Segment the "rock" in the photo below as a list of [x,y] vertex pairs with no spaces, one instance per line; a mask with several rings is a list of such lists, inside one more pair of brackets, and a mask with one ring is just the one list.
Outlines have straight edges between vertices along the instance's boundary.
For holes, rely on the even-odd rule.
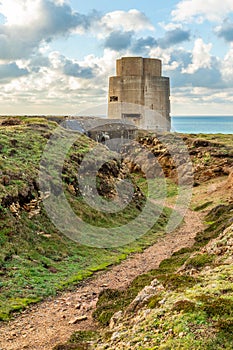
[[32,199],[29,203],[25,203],[23,206],[24,210],[26,210],[29,214],[28,213],[29,218],[31,218],[36,215],[40,214],[41,209],[40,206],[41,198],[38,199],[34,198],[36,199]]
[[75,309],[80,309],[81,307],[81,303],[77,303],[75,306]]
[[15,117],[11,118],[3,119],[5,120],[1,121],[1,125],[4,126],[11,126],[23,124],[21,123],[23,122],[19,119]]
[[75,324],[79,322],[81,322],[85,320],[87,320],[88,317],[86,315],[82,315],[84,316],[80,316],[75,318],[74,319],[69,321],[70,326],[71,325]]
[[122,318],[123,314],[123,312],[121,311],[117,312],[112,316],[112,317],[109,324],[109,328],[112,329],[113,329],[116,323]]
[[233,171],[231,171],[228,177],[227,182],[227,188],[232,188],[233,186]]
[[151,309],[147,309],[143,311],[143,313],[144,317],[146,317],[150,314],[152,310]]
[[134,311],[141,306],[142,306],[153,296],[161,293],[164,289],[164,288],[159,282],[157,279],[155,279],[151,282],[150,286],[145,286],[142,291],[140,291],[138,295],[136,297],[130,304],[127,309],[127,311]]
[[14,201],[10,206],[9,208],[11,212],[14,216],[19,217],[19,214],[20,206],[18,202],[14,203]]
[[192,145],[195,147],[207,147],[211,144],[206,140],[202,139],[196,139],[194,140]]
[[76,191],[73,185],[69,184],[68,187],[69,192],[73,195],[76,195]]
[[121,334],[120,332],[114,332],[112,335],[111,340],[116,340],[114,339],[120,338]]
[[46,238],[51,238],[51,234],[46,234],[45,232],[41,231],[42,232],[37,232],[37,235],[40,235]]
[[94,309],[96,305],[96,301],[92,301],[86,306],[86,310],[88,311],[93,309],[93,307]]

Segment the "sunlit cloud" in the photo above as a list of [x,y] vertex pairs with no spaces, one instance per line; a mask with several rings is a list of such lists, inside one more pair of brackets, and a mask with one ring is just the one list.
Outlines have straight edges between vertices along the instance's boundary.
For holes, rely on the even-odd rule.
[[214,21],[220,21],[224,18],[230,13],[233,12],[233,4],[232,0],[204,0],[206,1],[200,0],[182,0],[176,5],[176,9],[172,11],[172,16],[175,21],[180,22],[187,22],[196,21],[200,23],[205,20]]

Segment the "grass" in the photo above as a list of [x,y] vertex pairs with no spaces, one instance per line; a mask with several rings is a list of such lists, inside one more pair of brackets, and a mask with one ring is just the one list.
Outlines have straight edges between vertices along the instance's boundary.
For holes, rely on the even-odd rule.
[[155,199],[161,199],[170,198],[178,195],[178,186],[171,180],[167,178],[163,179],[158,178],[152,179],[146,179],[141,176],[137,173],[133,174],[133,175],[137,185],[138,185],[144,194],[145,195],[149,198]]
[[[139,236],[129,244],[115,248],[100,248],[90,247],[76,243],[65,236],[55,227],[48,217],[42,203],[40,203],[40,213],[32,217],[22,207],[33,199],[39,200],[38,176],[39,164],[43,150],[56,125],[55,123],[42,118],[21,118],[13,119],[8,126],[0,126],[0,170],[2,174],[0,185],[0,304],[0,320],[8,320],[14,313],[22,310],[29,305],[52,295],[54,296],[64,289],[72,289],[84,279],[91,276],[95,271],[102,270],[125,259],[130,254],[141,251],[155,242],[164,233],[163,229],[172,210],[165,209],[159,218],[146,234]],[[91,208],[85,203],[78,190],[77,173],[77,166],[95,143],[85,137],[79,137],[70,150],[65,161],[63,169],[63,183],[66,196],[73,209],[82,220],[97,227],[103,227],[110,228],[125,224],[133,220],[142,210],[144,201],[143,196],[137,197],[122,211],[117,214],[105,214]],[[12,213],[11,208],[12,202],[20,206],[18,213]],[[112,167],[116,170],[121,165],[113,163]],[[48,167],[55,171],[54,165],[49,163]],[[157,208],[155,207],[152,214],[156,214]],[[131,233],[125,232],[126,237]],[[101,187],[106,181],[104,178]],[[107,180],[111,176],[107,175]]]
[[[108,325],[111,311],[125,310],[125,308],[135,296],[145,285],[149,285],[152,279],[157,278],[163,285],[165,289],[148,300],[142,311],[140,308],[137,313],[125,312],[123,320],[117,325],[118,341],[106,340],[107,328],[101,333],[99,340],[94,343],[96,349],[121,347],[127,349],[135,348],[140,349],[177,349],[192,350],[199,349],[210,350],[214,348],[219,349],[232,349],[233,335],[233,294],[232,265],[222,264],[215,265],[216,255],[200,254],[198,246],[194,244],[192,248],[182,249],[174,254],[171,258],[164,260],[156,270],[152,270],[148,273],[137,277],[125,291],[109,290],[102,293],[97,305],[98,307],[94,314],[102,326]],[[211,210],[208,216],[215,220],[215,232],[222,233],[218,229],[225,227],[226,218],[231,218],[231,204]],[[187,275],[186,270],[181,273],[177,273],[177,269],[185,263],[186,269],[193,266],[199,269],[198,275],[194,277]],[[145,317],[143,310],[148,309],[152,310]],[[204,230],[199,236],[204,235],[206,239]],[[207,263],[210,268],[206,270]],[[117,331],[113,328],[112,332]]]
[[[60,290],[71,288],[76,285],[82,280],[90,276],[96,271],[104,269],[113,264],[115,264],[126,258],[128,254],[141,250],[155,242],[158,237],[161,233],[162,221],[153,227],[151,231],[131,244],[126,246],[112,249],[104,249],[87,247],[78,244],[61,235],[58,231],[51,223],[42,209],[41,214],[29,219],[27,213],[23,213],[20,220],[14,218],[8,209],[2,218],[0,217],[1,244],[0,261],[1,280],[0,309],[0,319],[6,319],[14,312],[24,308],[22,302],[25,298],[32,301],[44,299],[50,295],[55,295]],[[49,233],[51,237],[37,234],[41,232]],[[167,221],[165,216],[162,220]]]
[[95,331],[89,330],[85,330],[87,331],[78,331],[74,333],[71,337],[69,341],[69,343],[55,346],[54,350],[69,350],[74,349],[79,350],[90,349],[91,347],[90,345],[92,341],[94,341],[99,337],[99,333]]
[[[232,268],[222,267],[215,263],[216,256],[212,254],[199,254],[200,249],[213,239],[218,237],[232,222],[232,204],[226,204],[214,208],[215,203],[206,200],[200,205],[195,205],[196,212],[209,208],[213,208],[205,218],[207,228],[199,232],[192,247],[181,249],[170,257],[161,262],[159,268],[137,277],[126,290],[107,289],[103,291],[100,296],[93,316],[99,323],[102,329],[100,337],[94,344],[94,348],[114,348],[121,347],[127,349],[135,348],[140,349],[213,349],[211,348],[222,349],[222,345],[227,349],[232,349],[232,316],[230,312],[233,288],[232,281]],[[106,327],[114,313],[120,310],[125,311],[129,305],[141,290],[155,278],[159,280],[166,289],[150,298],[142,311],[138,309],[137,318],[133,317],[137,310],[127,311],[124,315],[124,320],[116,328],[119,337],[117,341],[111,341],[111,336],[115,329],[111,331]],[[145,180],[140,174],[133,174],[135,181],[147,197],[161,199],[160,185],[159,180]],[[177,193],[177,188],[171,181],[166,179],[167,194],[172,200]],[[219,135],[216,141],[228,146],[232,142],[232,138]],[[151,310],[150,315],[144,317],[144,308]],[[196,274],[193,276],[188,273],[193,268],[197,270]],[[149,194],[147,181],[151,181],[150,186],[153,190]],[[179,268],[185,266],[188,271],[178,272]],[[217,316],[221,304],[224,312]],[[206,154],[205,163],[209,163],[209,155]],[[215,309],[215,312],[210,313],[211,308]],[[198,135],[191,135],[195,140]],[[228,300],[230,307],[226,307]]]
[[213,204],[213,201],[208,201],[204,203],[195,207],[193,210],[199,212],[197,211],[201,211],[207,208]]
[[202,268],[205,266],[210,265],[213,261],[215,257],[214,255],[210,255],[206,253],[204,254],[198,254],[193,257],[190,257],[186,262],[186,266],[189,267],[197,269]]
[[[84,279],[90,276],[96,271],[107,268],[111,265],[118,263],[134,252],[141,251],[155,242],[164,233],[163,229],[172,211],[166,208],[150,230],[127,245],[113,248],[103,248],[89,247],[72,241],[58,231],[47,216],[42,204],[40,204],[40,213],[32,217],[21,207],[26,203],[39,198],[38,178],[39,164],[44,147],[56,126],[55,122],[40,118],[23,118],[19,117],[7,126],[0,126],[0,169],[1,173],[0,192],[0,320],[9,320],[12,315],[49,296],[53,296],[65,289],[73,289]],[[223,343],[225,349],[232,349],[232,271],[231,266],[219,266],[215,264],[215,256],[205,253],[200,256],[196,253],[212,239],[218,237],[223,230],[230,225],[232,218],[232,203],[212,209],[206,219],[209,227],[198,234],[193,247],[180,250],[162,262],[158,268],[136,278],[126,290],[106,290],[101,294],[94,316],[102,326],[108,325],[110,319],[114,312],[125,309],[143,288],[156,278],[164,285],[165,291],[151,298],[146,307],[152,309],[150,319],[139,325],[137,338],[133,338],[132,334],[128,333],[130,347],[153,349],[221,349]],[[119,213],[107,215],[89,207],[80,195],[77,178],[77,165],[81,163],[87,152],[94,146],[94,142],[84,137],[80,137],[70,150],[64,163],[62,176],[66,197],[73,209],[84,221],[97,227],[111,228],[126,224],[136,218],[144,207],[146,197],[158,200],[163,196],[160,180],[145,180],[140,174],[133,174],[131,180],[139,189],[132,203]],[[87,331],[74,334],[66,345],[58,345],[56,349],[89,349],[89,341],[95,342],[99,335]],[[111,171],[116,170],[115,179],[119,174],[121,165],[116,161],[112,164],[108,164],[109,172],[98,180],[99,192],[104,191],[105,197],[111,202],[110,192],[114,189],[114,180]],[[171,180],[166,180],[167,197],[173,200],[177,193],[177,188]],[[186,262],[188,268],[195,268],[199,271],[197,277],[176,272]],[[216,141],[231,147],[232,137],[216,135]],[[20,209],[17,214],[12,212],[11,203],[19,203]],[[213,205],[206,201],[202,206],[196,206],[199,211]],[[47,165],[52,172],[56,170],[51,160]],[[211,155],[206,153],[204,163],[209,164]],[[206,266],[212,267],[208,274],[205,270]],[[153,207],[155,215],[159,207]],[[131,232],[125,232],[127,238]],[[203,334],[209,335],[206,340]],[[195,139],[197,135],[191,136]],[[200,136],[205,139],[205,135]]]
[[[221,217],[218,210],[214,209],[207,215],[207,218],[211,218],[216,220],[211,226],[215,225],[215,230],[213,231],[208,228],[197,235],[196,240],[193,246],[194,247],[182,249],[175,253],[169,258],[164,260],[160,263],[159,268],[137,277],[126,290],[121,291],[115,290],[109,290],[105,291],[101,294],[97,304],[97,308],[94,312],[95,319],[99,321],[101,325],[107,326],[111,318],[114,313],[125,308],[125,307],[131,303],[141,289],[142,290],[146,285],[149,285],[152,280],[156,278],[161,282],[166,289],[173,291],[180,292],[188,288],[191,288],[199,283],[199,278],[177,273],[176,271],[185,263],[187,264],[187,269],[191,267],[201,269],[208,265],[212,265],[215,259],[215,255],[203,254],[197,254],[193,256],[193,253],[198,251],[200,247],[200,242],[207,244],[210,239],[217,237],[222,229],[226,224],[227,218],[231,218],[231,214],[230,211],[233,205],[221,206]],[[213,212],[218,214],[214,217]]]

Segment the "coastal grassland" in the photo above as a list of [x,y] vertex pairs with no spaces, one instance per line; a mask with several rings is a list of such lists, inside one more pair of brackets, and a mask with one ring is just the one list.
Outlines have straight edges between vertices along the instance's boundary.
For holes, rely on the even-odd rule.
[[131,175],[135,177],[134,178],[136,183],[140,188],[144,194],[145,195],[149,198],[156,200],[164,199],[173,198],[175,199],[178,194],[178,189],[176,184],[171,179],[167,178],[162,179],[158,178],[152,179],[146,179],[141,176],[140,175],[135,173]]
[[[108,249],[92,248],[75,243],[64,236],[54,227],[42,209],[41,213],[29,219],[27,213],[21,213],[21,218],[16,218],[6,209],[0,220],[1,243],[0,262],[0,273],[1,277],[0,288],[0,318],[3,320],[8,319],[12,312],[23,309],[29,304],[35,302],[51,295],[55,295],[58,291],[67,288],[71,289],[83,279],[90,276],[96,271],[107,268],[110,265],[117,263],[126,258],[128,254],[141,250],[155,242],[158,237],[162,234],[162,227],[167,219],[164,214],[157,224],[153,227],[151,231],[131,244],[124,247]],[[96,220],[98,224],[98,216]]]
[[[232,242],[233,236],[232,217],[233,203],[219,206],[211,210],[205,220],[212,220],[212,225],[199,233],[192,247],[183,249],[175,253],[169,258],[161,262],[159,268],[137,277],[126,290],[104,290],[100,296],[94,316],[101,326],[98,334],[86,340],[85,344],[96,349],[167,349],[202,349],[209,350],[214,348],[219,349],[232,349],[233,335],[233,291]],[[164,287],[144,303],[139,304],[136,310],[130,306],[132,302],[139,292],[155,278]],[[78,332],[76,340],[74,334],[63,349],[70,349],[82,339],[82,332]],[[124,311],[113,327],[109,328],[108,325],[113,314],[120,310]]]
[[194,252],[198,252],[200,248],[204,246],[212,239],[216,238],[226,227],[230,225],[232,214],[233,204],[225,206],[223,204],[222,206],[214,209],[207,215],[206,220],[212,220],[210,225],[196,236],[194,245],[190,248],[184,248],[174,254],[169,258],[161,262],[158,269],[152,270],[148,273],[137,277],[125,291],[104,291],[102,295],[100,296],[94,316],[101,324],[108,325],[110,319],[114,313],[129,305],[131,301],[135,298],[139,291],[143,289],[147,285],[155,278],[156,278],[166,287],[171,290],[182,290],[197,284],[198,278],[177,273],[177,270],[184,264],[195,269],[198,269],[211,264],[215,260],[215,256],[206,253],[198,254],[193,256]]
[[[42,153],[46,144],[57,124],[43,118],[5,118],[0,128],[0,170],[1,174],[0,191],[0,320],[8,320],[16,312],[23,310],[29,305],[66,289],[72,289],[85,278],[89,277],[96,271],[103,269],[124,259],[131,253],[140,251],[153,243],[163,234],[171,210],[165,208],[153,227],[147,233],[125,246],[117,248],[93,248],[73,242],[61,233],[52,223],[48,217],[40,199],[38,175]],[[89,207],[84,201],[79,192],[77,181],[77,166],[89,150],[96,144],[84,136],[80,136],[70,150],[65,161],[62,175],[65,194],[69,202],[79,217],[88,223],[109,228],[128,223],[140,213],[144,204],[144,200],[139,188],[137,190],[138,196],[126,209],[118,214],[104,214]],[[100,186],[100,191],[107,191],[104,195],[113,187],[112,183],[108,186],[110,177],[108,172]],[[36,213],[29,209],[32,201],[36,202]],[[114,163],[109,171],[116,169],[118,174],[120,165]],[[55,170],[51,164],[47,164],[51,171]],[[156,214],[156,206],[153,213]]]
[[[189,139],[193,139],[194,140],[198,138],[199,139],[201,139],[209,141],[215,143],[219,143],[228,147],[228,148],[232,150],[233,146],[233,141],[232,134],[220,134],[222,133],[216,134],[205,134],[199,133],[201,134],[189,134],[188,137]],[[188,135],[182,134],[181,135],[185,137]]]
[[[85,278],[91,276],[94,272],[120,262],[133,252],[139,252],[154,243],[164,232],[164,228],[172,211],[165,208],[153,227],[145,234],[139,237],[129,244],[118,248],[93,248],[76,243],[70,240],[60,232],[52,223],[48,217],[40,199],[38,176],[41,158],[45,146],[57,125],[55,121],[51,121],[40,117],[36,118],[16,117],[18,118],[3,118],[0,127],[0,248],[0,320],[8,320],[14,312],[23,310],[29,305],[66,289],[72,289]],[[105,214],[91,208],[84,201],[79,191],[77,176],[77,166],[82,160],[87,152],[95,146],[95,142],[81,135],[71,148],[65,160],[62,175],[64,190],[69,203],[80,218],[86,222],[93,225],[110,228],[125,224],[136,218],[143,209],[146,197],[153,199],[160,199],[159,184],[155,182],[151,184],[153,191],[148,194],[146,181],[138,175],[128,176],[135,186],[136,195],[131,204],[118,214]],[[98,185],[99,193],[106,199],[111,201],[111,194],[114,189],[114,179],[121,173],[121,164],[115,161],[103,170]],[[116,303],[117,307],[112,310],[118,310],[120,305],[126,306],[139,290],[153,277],[158,275],[152,273],[137,279],[132,288],[125,296],[120,295]],[[169,285],[192,283],[192,278],[185,280],[177,277],[175,273],[166,279],[163,272],[160,278]],[[189,258],[190,252],[184,252],[178,257],[172,257],[172,265],[183,264],[185,258]],[[167,180],[168,197],[174,199],[177,191],[176,187],[171,180]],[[111,314],[100,311],[100,304],[95,318],[103,320],[102,324],[107,324]],[[207,232],[204,237],[200,237],[195,249],[199,249],[211,236],[211,232]],[[30,205],[31,201],[36,201],[36,213],[31,212]],[[46,164],[53,175],[54,162]],[[215,221],[210,217],[211,225],[214,230]],[[155,205],[154,210],[155,217],[158,209]],[[56,182],[52,190],[56,191]],[[125,231],[126,237],[131,233]],[[104,304],[108,302],[103,296]]]

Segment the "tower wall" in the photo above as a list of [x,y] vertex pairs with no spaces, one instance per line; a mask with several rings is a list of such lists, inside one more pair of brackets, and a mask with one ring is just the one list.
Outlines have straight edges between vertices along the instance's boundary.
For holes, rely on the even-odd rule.
[[126,119],[129,121],[133,122],[140,128],[152,130],[157,130],[166,131],[170,130],[170,85],[169,78],[163,77],[161,75],[162,67],[161,60],[155,59],[150,59],[138,57],[125,57],[116,61],[117,76],[109,78],[109,84],[108,119]]
[[155,59],[143,58],[144,69],[143,74],[143,75],[147,75],[160,77],[162,74],[162,64],[161,60],[157,59]]

